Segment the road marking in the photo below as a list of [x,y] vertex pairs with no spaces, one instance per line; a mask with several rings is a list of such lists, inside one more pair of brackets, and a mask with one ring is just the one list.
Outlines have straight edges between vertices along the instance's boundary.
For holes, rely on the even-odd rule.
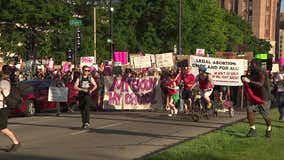
[[98,129],[102,129],[111,127],[116,126],[123,124],[123,122],[119,122],[117,123],[112,124],[108,125],[107,125],[100,127],[96,128]]
[[[116,126],[123,124],[123,122],[119,122],[117,123],[111,124],[100,127],[94,128],[97,129],[102,129],[111,127]],[[71,133],[70,135],[77,135],[81,134],[86,133],[90,130],[87,129],[85,130],[84,130],[76,132]]]

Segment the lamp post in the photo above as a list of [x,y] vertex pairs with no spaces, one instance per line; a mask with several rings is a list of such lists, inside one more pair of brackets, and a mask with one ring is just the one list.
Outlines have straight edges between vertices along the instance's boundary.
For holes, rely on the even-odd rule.
[[179,0],[179,13],[178,28],[178,54],[181,54],[182,50],[182,34],[181,36],[182,28],[182,0]]
[[110,54],[112,58],[113,50],[113,16],[114,8],[112,6],[112,0],[110,0],[109,5],[110,19],[110,42],[109,40],[110,46]]

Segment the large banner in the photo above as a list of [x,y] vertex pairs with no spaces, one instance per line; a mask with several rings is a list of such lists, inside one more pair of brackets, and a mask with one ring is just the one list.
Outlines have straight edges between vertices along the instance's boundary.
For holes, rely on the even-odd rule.
[[173,53],[164,53],[162,54],[156,54],[156,63],[158,68],[166,67],[170,67],[174,66],[173,55]]
[[189,61],[194,73],[197,75],[198,73],[198,68],[200,65],[204,65],[208,68],[207,72],[211,73],[212,78],[215,85],[234,86],[242,86],[241,78],[242,74],[243,76],[246,70],[247,72],[248,64],[247,66],[248,61],[243,59],[230,59],[212,58],[208,57],[190,56],[190,60]]
[[159,77],[152,76],[148,76],[140,79],[128,78],[127,79],[119,77],[105,77],[105,88],[104,105],[104,109],[128,110],[137,110],[154,109],[158,109],[162,107],[162,104],[160,96],[161,92],[160,91],[160,87],[158,86],[159,82]]

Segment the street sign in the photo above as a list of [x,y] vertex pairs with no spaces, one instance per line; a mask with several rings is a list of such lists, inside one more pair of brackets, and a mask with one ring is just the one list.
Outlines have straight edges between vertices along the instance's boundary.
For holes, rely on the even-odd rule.
[[69,21],[70,26],[81,26],[82,24],[82,20],[74,19],[70,20]]

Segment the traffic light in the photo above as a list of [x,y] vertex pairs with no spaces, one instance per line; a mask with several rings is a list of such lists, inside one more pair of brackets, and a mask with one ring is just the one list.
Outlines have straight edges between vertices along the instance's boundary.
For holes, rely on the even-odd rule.
[[66,60],[68,61],[72,61],[72,49],[69,48],[66,53]]
[[76,31],[75,44],[78,51],[81,47],[81,33],[80,28],[77,28]]

